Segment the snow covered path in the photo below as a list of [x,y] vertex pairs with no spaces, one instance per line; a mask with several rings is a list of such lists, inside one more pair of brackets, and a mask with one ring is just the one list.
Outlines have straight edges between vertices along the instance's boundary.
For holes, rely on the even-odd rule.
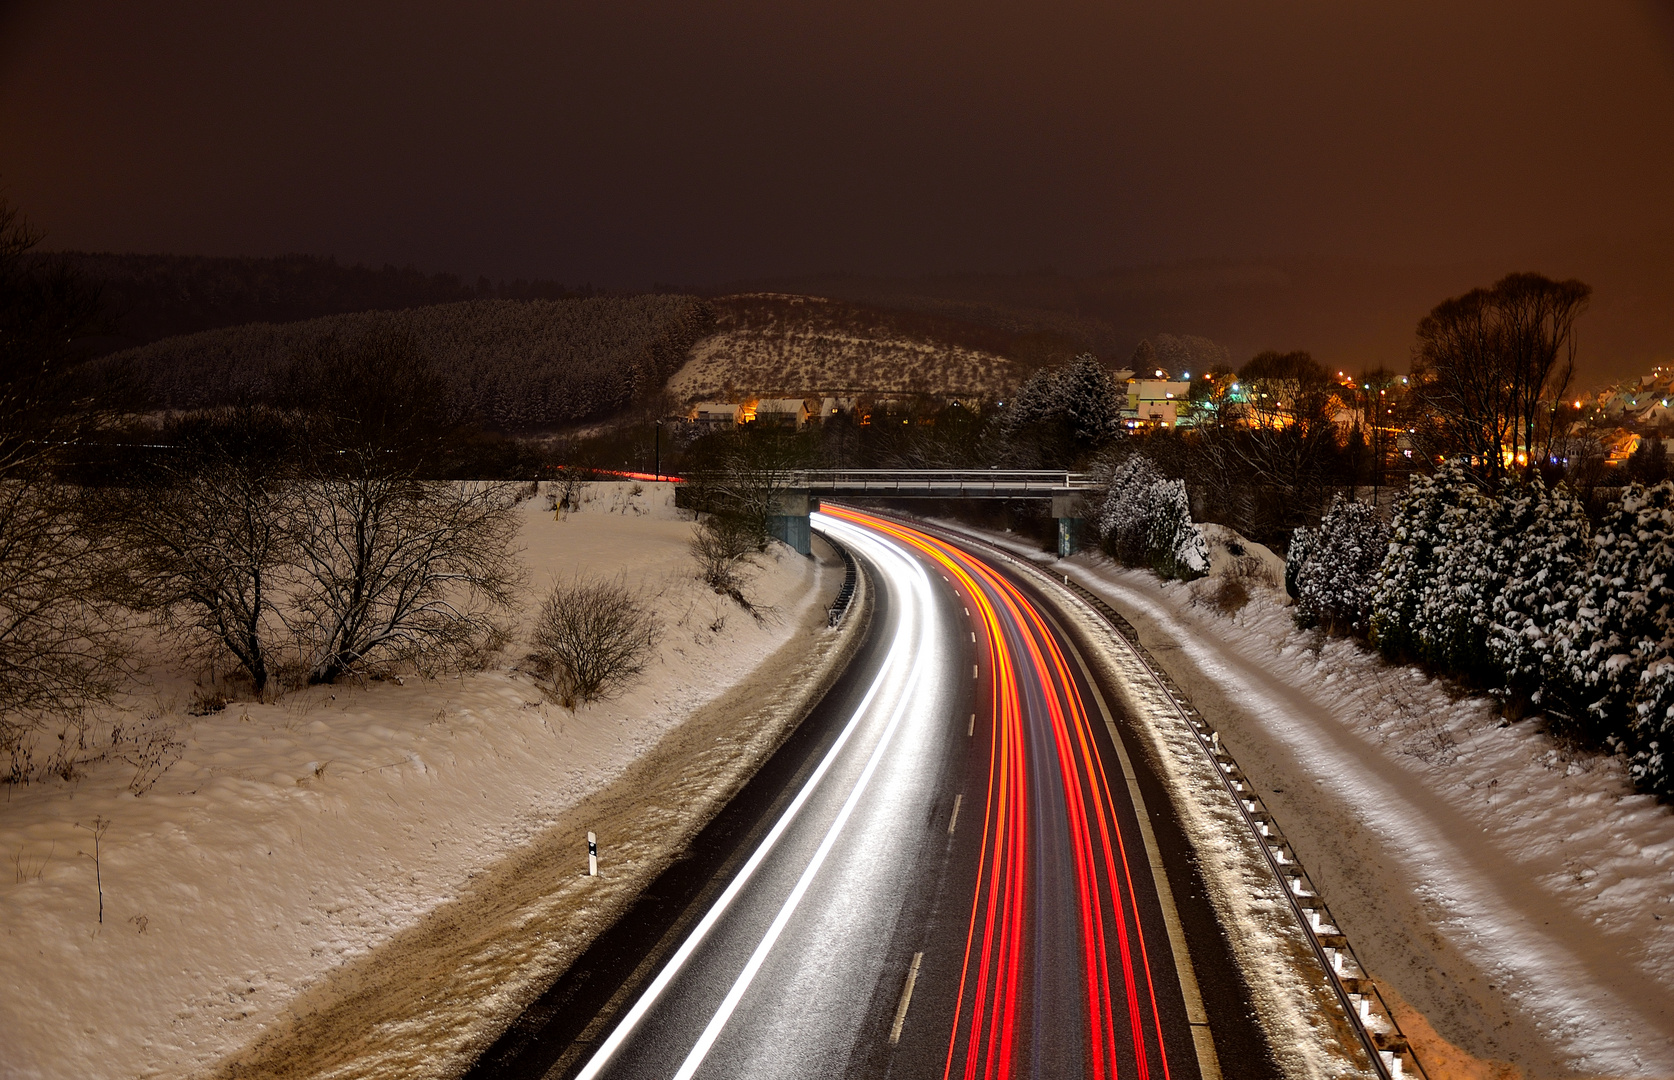
[[1618,762],[1561,748],[1530,724],[1503,726],[1488,701],[1457,695],[1416,669],[1391,667],[1352,642],[1296,631],[1280,598],[1264,589],[1231,618],[1196,600],[1205,591],[1118,567],[1094,554],[1054,564],[1105,597],[1139,628],[1143,641],[1212,722],[1265,797],[1372,974],[1407,1004],[1402,1026],[1422,1037],[1442,1075],[1474,1077],[1674,1077],[1674,814],[1631,791]]

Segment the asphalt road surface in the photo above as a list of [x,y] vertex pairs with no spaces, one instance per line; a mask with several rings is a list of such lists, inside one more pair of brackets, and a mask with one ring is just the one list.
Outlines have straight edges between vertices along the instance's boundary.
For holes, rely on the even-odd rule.
[[[1034,600],[1030,584],[949,543],[871,515],[831,507],[815,521],[870,567],[879,594],[871,639],[839,684],[679,864],[476,1064],[476,1076],[591,1078],[985,1077],[1195,1078],[1218,1056],[1230,1077],[1271,1075],[1271,1059],[1248,1018],[1241,985],[1175,835],[1157,812],[1165,800],[1122,764],[1105,698],[1091,685],[1071,639]],[[1148,842],[1171,850],[1173,889],[1159,887]],[[1152,815],[1142,829],[1132,793],[1138,788]],[[1195,962],[1182,963],[1174,945],[1188,941]]]

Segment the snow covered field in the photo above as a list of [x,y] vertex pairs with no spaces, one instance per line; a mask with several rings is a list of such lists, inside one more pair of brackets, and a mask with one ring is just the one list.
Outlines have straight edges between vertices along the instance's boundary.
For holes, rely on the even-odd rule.
[[[0,1077],[182,1076],[203,1071],[267,1030],[293,1021],[292,1000],[466,893],[629,768],[681,724],[774,658],[807,652],[825,628],[819,598],[835,586],[828,569],[776,545],[750,592],[772,611],[760,623],[695,580],[685,543],[690,531],[658,485],[597,485],[591,503],[562,522],[531,501],[520,539],[530,574],[530,610],[554,580],[572,573],[626,574],[653,599],[664,628],[661,659],[621,699],[572,712],[547,702],[529,677],[513,669],[524,648],[519,637],[494,669],[463,677],[322,687],[287,695],[274,704],[236,702],[207,717],[185,715],[193,683],[158,659],[151,688],[105,720],[167,733],[161,775],[135,777],[139,767],[119,758],[90,764],[79,778],[11,787],[0,798],[0,851],[9,863],[0,884]],[[586,866],[581,836],[575,836],[572,871]],[[96,866],[91,830],[106,821]],[[606,838],[605,865],[619,855]],[[466,1035],[449,1030],[455,1053]]]
[[[1632,790],[1619,761],[1561,745],[1531,722],[1504,724],[1489,701],[1463,694],[1414,668],[1391,666],[1352,641],[1295,630],[1281,592],[1254,587],[1249,603],[1228,616],[1207,602],[1214,580],[1164,584],[1152,574],[1120,568],[1095,553],[1053,563],[1104,597],[1136,625],[1146,646],[1214,725],[1262,794],[1362,959],[1389,995],[1432,1076],[1492,1080],[1564,1076],[1674,1078],[1674,813]],[[1043,559],[1015,537],[984,536]]]

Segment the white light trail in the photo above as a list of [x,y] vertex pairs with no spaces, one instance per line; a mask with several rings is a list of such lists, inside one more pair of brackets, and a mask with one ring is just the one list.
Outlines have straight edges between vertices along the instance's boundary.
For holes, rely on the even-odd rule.
[[[576,1080],[596,1080],[717,924],[786,831],[836,761],[885,686],[897,677],[901,668],[915,658],[901,702],[908,700],[921,674],[929,638],[923,631],[934,610],[928,599],[928,577],[921,565],[892,543],[840,521],[819,514],[822,526],[842,536],[846,543],[873,548],[874,562],[898,588],[896,593],[906,601],[884,664],[826,755],[726,889],[576,1076]],[[844,822],[904,710],[898,704],[884,735],[839,817]],[[841,825],[837,823],[809,866],[817,869]],[[813,873],[807,870],[792,896],[798,901]],[[706,1053],[714,1038],[707,1028],[699,1044]],[[719,1012],[710,1025],[717,1035],[725,1021]],[[754,955],[745,970],[752,979],[759,962]],[[737,1002],[731,993],[723,1008],[728,1016]],[[694,1070],[702,1057],[687,1059]],[[779,931],[773,928],[769,935],[776,940]],[[910,641],[917,629],[919,642]],[[758,952],[764,959],[766,950],[758,947]]]

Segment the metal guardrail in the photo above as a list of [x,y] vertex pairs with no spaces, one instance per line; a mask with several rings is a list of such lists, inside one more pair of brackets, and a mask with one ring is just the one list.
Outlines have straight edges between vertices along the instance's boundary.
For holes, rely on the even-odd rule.
[[845,568],[845,579],[828,611],[828,627],[835,627],[841,620],[848,608],[856,590],[858,572],[856,562],[846,547],[822,530],[813,530],[819,535],[842,557]]

